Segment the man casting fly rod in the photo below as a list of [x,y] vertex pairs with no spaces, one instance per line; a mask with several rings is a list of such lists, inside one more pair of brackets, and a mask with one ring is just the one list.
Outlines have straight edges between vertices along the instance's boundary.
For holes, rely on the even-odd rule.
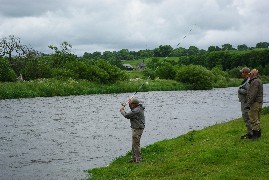
[[131,120],[130,121],[132,130],[132,156],[130,160],[130,162],[140,163],[142,160],[140,144],[140,140],[144,129],[145,127],[145,122],[144,109],[145,109],[142,104],[140,104],[139,100],[135,98],[133,98],[128,101],[131,111],[127,112],[126,113],[124,104],[120,109],[121,114],[126,118]]
[[[125,109],[126,103],[122,103],[122,107],[120,109],[121,114],[126,118],[131,120],[130,121],[132,130],[132,156],[130,162],[133,162],[138,163],[142,161],[140,145],[140,141],[143,131],[145,127],[145,122],[144,109],[145,109],[142,104],[140,104],[139,100],[135,98],[133,98],[138,91],[138,89],[128,101],[129,106],[131,110],[130,112],[126,112]],[[175,47],[167,56],[165,59],[167,59],[170,55],[175,49]],[[138,88],[140,89],[144,86],[145,82]],[[188,35],[185,35],[182,40],[184,40],[187,36]],[[182,42],[179,42],[176,47],[178,47],[181,43]],[[188,32],[189,34],[192,30],[192,27]],[[156,71],[159,67],[159,66],[154,70]],[[148,75],[147,80],[151,77],[149,76]]]

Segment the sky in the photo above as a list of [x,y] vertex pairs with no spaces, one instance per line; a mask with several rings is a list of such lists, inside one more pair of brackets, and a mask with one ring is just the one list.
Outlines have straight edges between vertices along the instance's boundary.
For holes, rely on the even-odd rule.
[[47,46],[52,45],[59,47],[65,41],[72,45],[72,52],[79,56],[83,55],[85,52],[92,53],[92,52],[117,51],[124,49],[131,51],[136,51],[146,49],[154,49],[162,45],[169,45],[174,48],[181,47],[188,48],[192,46],[207,50],[208,46],[220,46],[229,43],[235,48],[239,45],[245,44],[249,47],[253,47],[260,42],[269,42],[269,0],[67,0],[0,0],[0,39],[13,35],[20,38],[22,44],[29,45],[34,49],[46,53],[53,53]]

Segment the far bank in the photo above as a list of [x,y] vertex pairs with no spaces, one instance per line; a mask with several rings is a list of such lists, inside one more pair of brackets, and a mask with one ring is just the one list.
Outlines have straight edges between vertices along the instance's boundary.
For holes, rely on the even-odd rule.
[[[121,81],[111,84],[100,84],[92,82],[85,80],[75,80],[70,78],[66,80],[48,79],[41,79],[29,81],[23,81],[4,83],[0,83],[0,99],[12,99],[23,98],[44,97],[63,96],[78,95],[101,94],[124,93],[132,92],[163,91],[172,91],[191,90],[191,85],[173,80],[156,79],[154,80],[146,80],[138,78],[132,79],[128,81]],[[237,86],[241,83],[241,79],[231,79],[228,84],[222,85],[225,87],[232,87]],[[220,88],[215,86],[214,88]]]

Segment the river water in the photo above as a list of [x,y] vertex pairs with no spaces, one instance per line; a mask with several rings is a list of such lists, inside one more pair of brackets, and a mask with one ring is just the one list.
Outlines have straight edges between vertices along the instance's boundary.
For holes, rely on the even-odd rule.
[[[0,100],[0,179],[9,180],[21,179],[25,180],[34,179],[86,179],[88,174],[83,171],[85,170],[108,165],[114,159],[119,156],[124,155],[130,150],[131,144],[131,132],[129,120],[125,119],[119,112],[120,102],[126,101],[133,93],[124,93],[122,94],[96,95],[41,98]],[[218,123],[222,123],[241,116],[240,109],[240,104],[237,97],[237,88],[223,88],[204,91],[181,91],[151,92],[137,93],[137,98],[141,99],[145,107],[146,125],[141,141],[141,146],[144,147],[157,141],[176,137],[186,133],[192,130],[198,130]],[[268,92],[269,84],[264,84],[264,106],[268,106],[269,95]]]

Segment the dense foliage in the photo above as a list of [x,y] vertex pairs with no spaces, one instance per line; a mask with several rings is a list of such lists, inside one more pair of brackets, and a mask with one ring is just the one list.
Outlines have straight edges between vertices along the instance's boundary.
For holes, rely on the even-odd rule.
[[14,71],[10,66],[8,62],[8,61],[1,57],[0,58],[0,81],[5,82],[11,82],[16,80],[16,75]]
[[[85,52],[82,57],[78,57],[72,53],[72,45],[64,41],[59,47],[52,45],[47,46],[53,51],[50,55],[38,52],[33,49],[21,44],[20,39],[14,36],[10,36],[7,38],[3,38],[0,42],[0,81],[5,82],[13,82],[21,74],[25,81],[47,78],[62,80],[74,79],[75,80],[84,80],[101,84],[112,84],[118,81],[127,80],[128,78],[126,71],[123,71],[122,60],[132,60],[139,59],[144,62],[144,58],[151,57],[150,61],[146,63],[146,69],[143,70],[144,78],[153,80],[157,78],[169,80],[175,80],[181,83],[184,83],[193,89],[210,89],[213,87],[227,87],[231,78],[240,78],[239,70],[244,66],[258,69],[261,75],[269,75],[269,51],[267,42],[263,42],[257,43],[256,47],[248,47],[245,45],[239,45],[236,50],[229,44],[225,44],[221,47],[215,46],[210,46],[207,51],[191,46],[187,49],[181,47],[173,49],[170,45],[162,45],[152,50],[129,51],[128,49],[123,49],[119,51],[111,51],[88,53]],[[168,55],[177,58],[173,60],[167,60]]]
[[180,82],[191,84],[192,88],[192,89],[196,90],[203,89],[212,89],[213,85],[213,78],[214,76],[212,72],[208,70],[204,67],[197,65],[190,65],[188,66],[181,66],[178,71],[176,76],[176,80]]
[[258,49],[248,50],[243,52],[233,51],[218,51],[208,52],[204,54],[200,55],[194,55],[187,57],[183,57],[179,59],[181,65],[182,64],[186,64],[184,65],[192,64],[201,65],[210,69],[211,69],[216,66],[222,66],[223,70],[230,70],[236,67],[241,66],[245,66],[255,68],[262,70],[265,66],[269,64],[269,48],[264,48],[266,49]]

